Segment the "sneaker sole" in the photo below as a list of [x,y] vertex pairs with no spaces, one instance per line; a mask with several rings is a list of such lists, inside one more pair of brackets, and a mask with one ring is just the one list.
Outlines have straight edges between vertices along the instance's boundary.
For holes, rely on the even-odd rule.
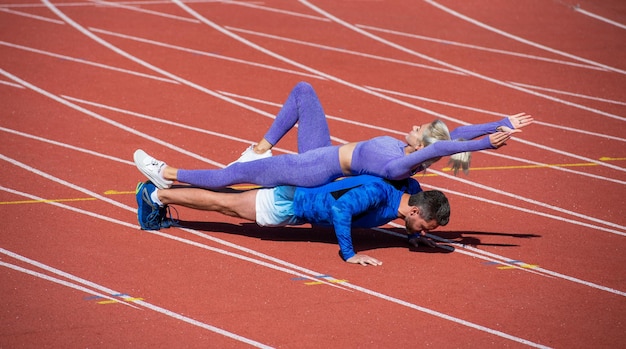
[[137,185],[135,193],[137,205],[138,205],[138,217],[137,215],[139,226],[140,224],[140,229],[145,230],[146,230],[146,228],[142,223],[141,219],[143,212],[142,204],[142,200],[139,194],[144,188],[143,187],[143,182],[139,182]]
[[147,177],[157,188],[162,189],[169,189],[173,183],[171,181],[167,181],[162,178],[157,176],[155,178],[154,174],[144,169],[141,164],[143,159],[148,156],[145,152],[137,150],[134,154],[134,160],[135,164],[139,171]]

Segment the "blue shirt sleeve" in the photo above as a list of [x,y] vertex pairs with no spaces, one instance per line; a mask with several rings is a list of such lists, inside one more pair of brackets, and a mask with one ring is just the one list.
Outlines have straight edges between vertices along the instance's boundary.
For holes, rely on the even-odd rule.
[[344,261],[352,257],[356,254],[353,248],[351,233],[352,218],[375,208],[386,202],[388,195],[386,188],[387,185],[381,182],[374,182],[362,185],[347,192],[334,202],[332,206],[332,223],[337,237],[341,255]]

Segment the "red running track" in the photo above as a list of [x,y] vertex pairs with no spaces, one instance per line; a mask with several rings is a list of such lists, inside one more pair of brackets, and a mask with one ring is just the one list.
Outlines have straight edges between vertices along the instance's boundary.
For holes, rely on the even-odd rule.
[[[620,1],[482,1],[252,1],[24,2],[3,1],[0,6],[1,134],[0,208],[4,223],[0,235],[0,293],[2,301],[0,347],[282,347],[287,348],[510,347],[615,348],[626,344],[625,205],[626,5]],[[440,117],[451,126],[490,121],[524,110],[538,120],[501,150],[474,154],[470,175],[450,176],[443,161],[418,178],[425,188],[439,188],[448,194],[453,208],[452,223],[432,233],[450,245],[450,252],[408,248],[399,225],[354,232],[355,248],[384,261],[381,267],[362,267],[341,262],[332,230],[306,227],[267,229],[215,214],[179,208],[179,216],[188,226],[148,233],[137,228],[133,190],[141,176],[131,162],[131,152],[140,147],[177,166],[191,168],[224,166],[261,136],[292,86],[302,79],[313,84],[322,98],[336,142],[355,141],[385,134],[400,137],[413,126]],[[276,154],[295,150],[294,134],[282,140]]]

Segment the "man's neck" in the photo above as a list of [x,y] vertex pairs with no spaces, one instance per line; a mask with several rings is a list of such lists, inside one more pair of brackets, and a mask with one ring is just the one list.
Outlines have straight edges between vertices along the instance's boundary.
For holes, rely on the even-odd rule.
[[404,193],[401,198],[399,207],[398,208],[398,218],[405,218],[406,216],[409,212],[410,207],[408,203],[410,196],[409,194],[405,193]]

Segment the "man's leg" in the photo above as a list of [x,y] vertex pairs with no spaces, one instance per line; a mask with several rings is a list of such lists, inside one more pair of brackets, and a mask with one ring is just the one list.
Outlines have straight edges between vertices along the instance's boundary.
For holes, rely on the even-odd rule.
[[196,188],[173,188],[171,189],[161,189],[157,190],[156,195],[159,201],[164,205],[174,204],[200,210],[218,212],[228,216],[240,218],[252,221],[256,221],[256,210],[255,205],[256,195],[258,190],[251,190],[238,193],[222,193]]

